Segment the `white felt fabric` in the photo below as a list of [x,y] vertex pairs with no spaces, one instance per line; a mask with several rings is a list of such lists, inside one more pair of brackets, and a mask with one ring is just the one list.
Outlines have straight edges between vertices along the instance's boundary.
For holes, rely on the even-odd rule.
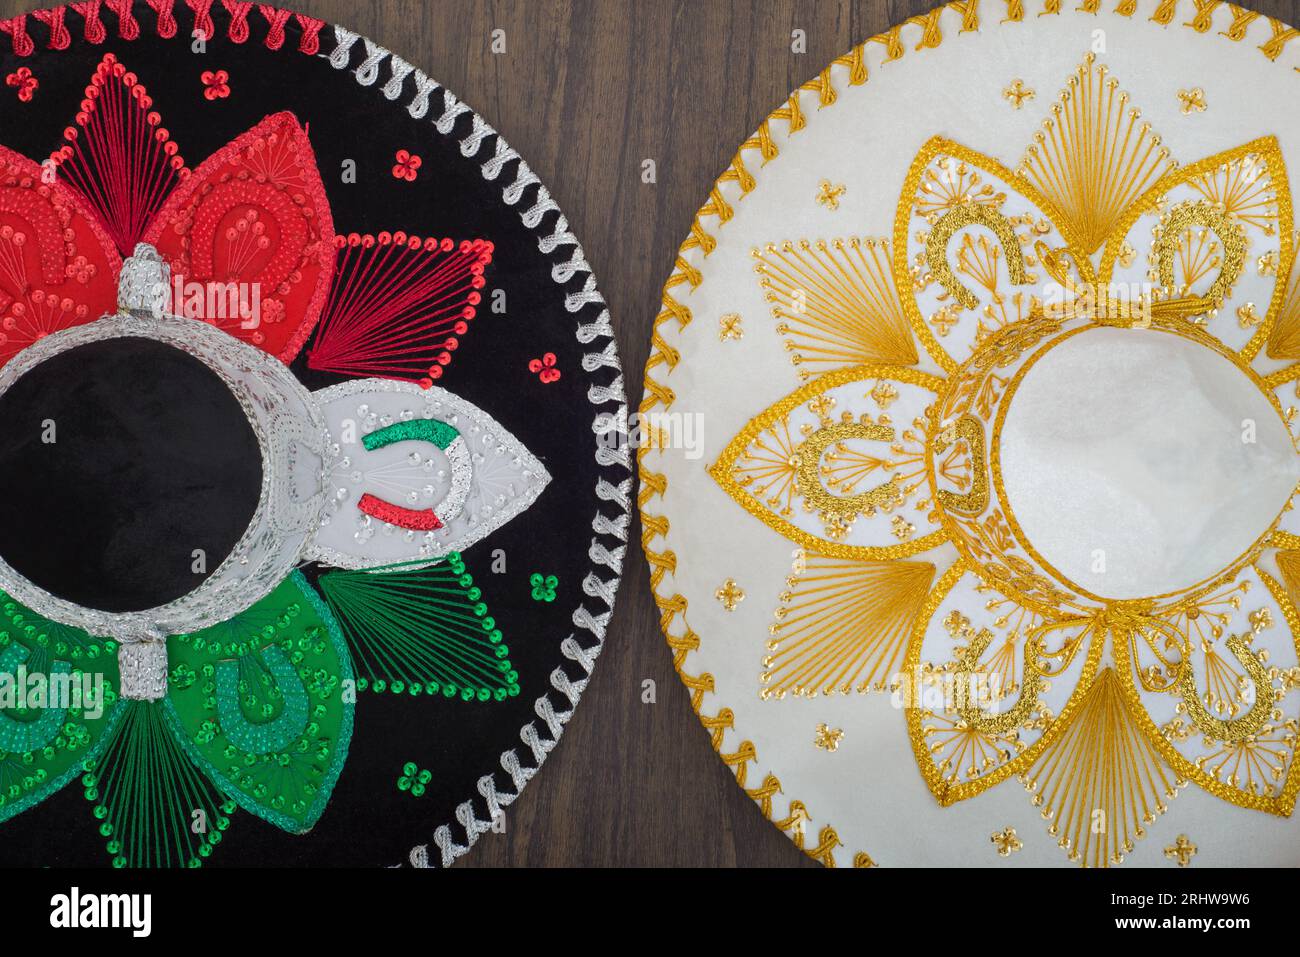
[[[851,87],[846,66],[830,70],[838,101],[820,110],[814,93],[802,95],[804,128],[792,135],[784,120],[768,125],[780,155],[764,164],[754,150],[744,156],[757,186],[745,196],[734,181],[718,187],[734,213],[725,224],[706,216],[702,224],[718,242],[706,257],[696,248],[685,255],[703,282],[672,291],[692,312],[690,324],[665,323],[658,329],[681,360],[650,373],[676,395],[670,412],[703,417],[703,455],[675,448],[647,453],[644,467],[667,478],[666,492],[650,497],[646,510],[669,518],[669,530],[651,546],[675,555],[675,567],[665,571],[659,592],[686,598],[689,610],[669,627],[680,638],[688,624],[700,644],[682,663],[687,674],[713,676],[700,708],[708,716],[728,708],[735,717],[719,748],[729,754],[751,741],[757,757],[745,769],[751,789],[773,773],[782,783],[771,816],[783,817],[792,799],[807,806],[806,847],[827,824],[838,834],[837,863],[850,864],[857,850],[883,865],[1071,866],[1021,785],[1013,778],[968,801],[941,808],[920,776],[902,710],[885,694],[761,700],[757,691],[773,613],[791,568],[792,542],[741,509],[705,471],[746,422],[800,385],[753,270],[752,249],[784,240],[891,235],[904,176],[923,143],[942,134],[1015,167],[1065,83],[1089,51],[1097,52],[1181,162],[1188,163],[1270,133],[1278,137],[1287,160],[1300,165],[1300,115],[1288,106],[1300,63],[1300,42],[1291,43],[1272,61],[1259,50],[1274,34],[1262,16],[1235,42],[1224,35],[1234,20],[1228,4],[1215,8],[1203,33],[1186,26],[1199,13],[1192,0],[1180,0],[1167,26],[1152,21],[1156,0],[1138,0],[1133,16],[1118,15],[1110,4],[1091,14],[1067,2],[1056,15],[1042,15],[1042,3],[1026,1],[1021,22],[1004,22],[1005,4],[981,3],[979,29],[963,31],[962,14],[950,7],[939,16],[942,44],[924,49],[922,27],[909,23],[898,36],[905,55],[886,63],[886,44],[866,44],[867,83]],[[1300,821],[1232,806],[1194,786],[1184,789],[1127,858],[1129,866],[1177,866],[1161,853],[1182,832],[1200,847],[1195,865],[1300,865]],[[990,834],[1014,826],[1025,846],[1005,859],[995,855]],[[713,593],[729,577],[748,594],[734,612],[726,612]],[[815,727],[822,722],[845,731],[837,752],[814,748]],[[1013,110],[1002,93],[1018,77],[1037,94],[1023,109]],[[814,201],[822,179],[847,186],[835,211]],[[719,318],[735,312],[744,319],[744,339],[719,339]],[[1208,110],[1183,114],[1178,91],[1203,87]],[[957,556],[950,545],[925,555],[942,570]],[[941,371],[921,349],[920,369]],[[1198,512],[1238,505],[1198,502]]]

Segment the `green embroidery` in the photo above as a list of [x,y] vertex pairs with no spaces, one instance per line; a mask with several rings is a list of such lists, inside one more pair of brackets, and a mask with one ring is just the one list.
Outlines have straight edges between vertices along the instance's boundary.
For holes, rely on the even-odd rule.
[[190,760],[169,726],[164,701],[123,701],[120,705],[121,719],[100,759],[87,762],[81,783],[113,867],[199,867],[219,845],[236,808]]
[[[284,750],[302,735],[308,720],[309,700],[302,680],[279,646],[271,644],[260,653],[261,662],[254,656],[218,663],[216,677],[218,723],[234,745],[252,754],[261,755]],[[249,711],[257,713],[257,719],[249,720]]]
[[520,688],[503,637],[459,555],[453,552],[437,565],[420,569],[417,563],[403,563],[365,571],[337,571],[323,575],[317,583],[351,647],[359,674],[357,689],[416,695],[427,693],[465,700],[501,701],[519,694]]
[[535,573],[530,576],[531,598],[536,601],[553,602],[556,598],[556,591],[558,584],[558,577],[553,575],[544,576],[539,573]]
[[403,768],[403,772],[397,782],[398,791],[408,792],[414,797],[422,797],[433,776],[431,771],[419,769],[414,762],[407,762]]
[[55,676],[57,682],[70,682],[71,688],[99,687],[99,697],[72,692],[65,708],[39,708],[40,714],[31,718],[32,711],[0,712],[0,823],[36,805],[80,775],[84,761],[93,760],[105,747],[121,715],[117,703],[118,680],[116,646],[112,641],[96,639],[82,631],[47,620],[0,593],[0,671],[13,675],[21,663],[29,675]]
[[172,685],[166,703],[166,720],[188,755],[221,789],[246,810],[294,834],[309,831],[324,810],[345,761],[352,732],[354,705],[344,688],[353,678],[351,659],[336,622],[301,573],[295,572],[261,602],[229,621],[191,635],[176,636],[168,642],[173,675],[191,668],[197,679],[187,687]]
[[401,421],[379,429],[364,436],[362,441],[366,450],[371,451],[397,442],[411,440],[429,442],[444,450],[459,436],[459,431],[447,423],[440,420],[427,418]]
[[[14,715],[9,714],[9,708],[0,708],[0,750],[22,753],[38,750],[51,742],[59,732],[67,712],[67,707],[53,707],[46,705],[30,708],[24,705],[13,709]],[[42,696],[51,704],[62,694],[72,692],[70,663],[56,660],[50,674],[24,672],[29,680],[38,680],[46,686]],[[0,652],[0,683],[12,680],[15,694],[22,694],[25,690],[19,681],[20,667],[31,654],[25,647],[12,643]],[[55,691],[62,684],[64,692]]]

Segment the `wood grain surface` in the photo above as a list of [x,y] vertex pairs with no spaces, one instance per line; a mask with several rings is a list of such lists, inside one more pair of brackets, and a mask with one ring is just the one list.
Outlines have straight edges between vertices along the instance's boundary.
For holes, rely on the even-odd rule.
[[[369,36],[435,78],[490,121],[541,177],[579,237],[613,315],[631,403],[638,404],[651,327],[674,255],[712,184],[742,142],[796,87],[854,44],[936,4],[924,0],[685,0],[447,0],[352,3],[341,0],[293,0],[288,6]],[[716,756],[673,670],[649,589],[638,524],[634,526],[618,602],[599,664],[560,744],[506,815],[505,833],[485,835],[460,866],[816,866],[765,819]],[[1292,23],[1300,23],[1300,0],[1250,0],[1244,5]],[[54,4],[0,0],[0,18]],[[655,159],[659,181],[647,186],[639,176],[643,159]],[[791,53],[791,30],[806,30],[807,52]],[[506,53],[490,52],[491,33],[505,30]],[[657,703],[642,704],[643,681],[655,681]]]

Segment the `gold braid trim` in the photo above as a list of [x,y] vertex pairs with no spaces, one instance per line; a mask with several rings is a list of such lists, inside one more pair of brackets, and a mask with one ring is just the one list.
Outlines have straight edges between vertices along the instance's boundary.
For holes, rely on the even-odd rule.
[[[815,78],[803,84],[741,146],[729,167],[721,175],[694,219],[662,293],[662,309],[653,323],[651,351],[644,378],[645,395],[639,410],[642,414],[673,404],[676,394],[654,374],[663,365],[669,373],[680,360],[680,354],[663,335],[664,324],[675,321],[679,332],[692,320],[692,313],[676,296],[696,289],[703,281],[702,275],[686,258],[696,248],[707,256],[718,244],[708,228],[716,229],[732,218],[733,210],[723,194],[723,185],[734,183],[745,196],[758,186],[748,164],[765,165],[780,154],[772,132],[775,122],[782,121],[789,136],[807,126],[800,98],[806,93],[816,94],[818,108],[833,105],[838,99],[833,70],[846,67],[848,87],[862,85],[869,79],[864,53],[869,43],[885,46],[887,63],[902,58],[907,51],[900,36],[905,25],[918,25],[923,33],[914,51],[937,48],[943,40],[941,22],[948,7],[963,17],[959,33],[980,30],[980,0],[956,0],[872,37],[835,60]],[[744,785],[748,764],[758,758],[753,743],[743,740],[736,752],[723,753],[724,733],[734,730],[734,714],[725,707],[712,716],[703,710],[704,694],[714,692],[714,679],[708,672],[692,676],[686,669],[688,655],[699,648],[700,639],[686,621],[687,599],[679,593],[665,594],[663,576],[676,570],[676,556],[669,548],[655,548],[656,539],[667,540],[669,521],[651,510],[651,500],[666,493],[668,479],[647,465],[648,448],[643,445],[637,452],[640,481],[638,504],[642,519],[642,545],[650,570],[650,582],[676,671],[690,692],[692,706],[711,737],[712,745]],[[816,848],[804,849],[802,823],[808,819],[804,803],[791,799],[786,819],[773,819],[772,795],[782,792],[778,777],[769,773],[760,787],[746,790],[766,817],[791,836],[797,846],[827,866],[835,866],[834,850],[842,845],[832,827],[822,826]],[[1272,37],[1259,48],[1271,60],[1276,60],[1299,31],[1269,16]],[[1247,27],[1261,15],[1229,3],[1233,21],[1220,35],[1237,42],[1245,39]],[[1020,23],[1025,19],[1025,0],[981,0],[987,8],[999,3],[1005,8],[1005,17],[985,23]],[[1217,6],[1206,11],[1207,0],[1193,0],[1194,12],[1187,26],[1205,33]],[[1184,0],[1160,0],[1151,20],[1168,25]],[[1139,0],[1117,0],[1114,13],[1131,18],[1138,10]],[[1269,385],[1300,377],[1300,364],[1268,378]],[[1061,0],[1044,0],[1038,15],[1061,13]],[[877,866],[864,850],[853,855],[854,867]],[[1101,4],[1084,0],[1080,12],[1096,13]],[[682,634],[675,636],[671,627],[680,618]]]

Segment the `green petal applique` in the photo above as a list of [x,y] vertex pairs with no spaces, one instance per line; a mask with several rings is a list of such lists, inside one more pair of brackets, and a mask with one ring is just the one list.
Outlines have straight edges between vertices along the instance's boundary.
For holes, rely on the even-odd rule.
[[115,643],[90,637],[86,632],[45,619],[0,592],[0,823],[41,802],[83,772],[83,764],[101,753],[121,716],[117,703],[119,677]]
[[117,709],[121,719],[98,761],[89,761],[81,782],[114,867],[199,867],[220,844],[236,807],[193,762],[177,740],[168,720],[165,701],[121,700]]
[[436,693],[465,700],[498,701],[520,694],[519,678],[509,659],[509,650],[459,554],[453,552],[437,565],[412,570],[411,562],[360,571],[334,571],[321,576],[318,585],[351,648],[359,675],[358,688],[409,694]]
[[174,636],[168,642],[170,671],[166,713],[170,727],[193,761],[243,808],[292,833],[306,833],[321,816],[345,761],[353,727],[352,665],[348,649],[329,610],[299,571],[293,573],[266,598],[228,621],[193,634]]

